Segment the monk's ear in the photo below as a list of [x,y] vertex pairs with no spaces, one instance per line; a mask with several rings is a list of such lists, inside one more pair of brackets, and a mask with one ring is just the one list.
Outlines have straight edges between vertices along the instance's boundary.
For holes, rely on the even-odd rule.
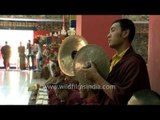
[[125,38],[129,36],[130,30],[128,29],[126,30],[124,30],[122,34],[123,38]]

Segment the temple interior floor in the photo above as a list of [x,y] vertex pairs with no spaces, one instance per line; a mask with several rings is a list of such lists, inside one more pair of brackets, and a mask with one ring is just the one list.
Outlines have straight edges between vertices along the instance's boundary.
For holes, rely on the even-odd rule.
[[28,91],[28,86],[33,85],[39,83],[37,84],[43,85],[46,80],[44,79],[33,79],[33,70],[25,70],[9,69],[11,70],[0,69],[0,105],[28,105],[30,96],[31,95],[31,91]]

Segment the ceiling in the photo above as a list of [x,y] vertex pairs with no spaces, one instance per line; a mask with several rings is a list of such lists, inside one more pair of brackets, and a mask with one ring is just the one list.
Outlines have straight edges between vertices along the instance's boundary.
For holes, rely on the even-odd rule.
[[[49,22],[62,22],[63,20],[63,15],[0,15],[0,20],[16,21],[43,21],[46,22],[44,21]],[[65,18],[64,16],[65,19],[68,18],[65,14]]]

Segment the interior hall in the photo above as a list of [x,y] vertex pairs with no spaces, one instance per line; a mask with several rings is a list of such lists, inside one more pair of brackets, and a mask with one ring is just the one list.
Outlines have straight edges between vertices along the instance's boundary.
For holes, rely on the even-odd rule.
[[0,15],[0,105],[103,105],[160,105],[160,66],[158,65],[160,61],[160,48],[159,46],[160,42],[159,38],[160,38],[159,30],[160,26],[160,15]]

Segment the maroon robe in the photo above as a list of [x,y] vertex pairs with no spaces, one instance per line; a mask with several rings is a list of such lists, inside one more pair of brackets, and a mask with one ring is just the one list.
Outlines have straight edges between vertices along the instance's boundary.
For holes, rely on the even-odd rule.
[[19,45],[18,50],[20,61],[20,69],[25,69],[25,56],[26,58],[25,53],[25,47],[24,46],[20,46]]
[[55,91],[54,89],[49,89],[48,91],[49,101],[49,105],[78,105],[82,103],[80,96],[80,94],[78,90],[70,90],[65,102],[63,103],[61,103],[59,98],[56,96]]
[[97,95],[95,95],[93,96],[88,98],[84,100],[83,101],[82,105],[100,105],[99,101],[98,100]]
[[55,95],[55,90],[50,88],[49,90],[48,88],[48,95],[49,97],[53,95],[54,93]]
[[80,105],[82,102],[80,96],[80,94],[78,90],[71,90],[70,89],[69,94],[66,100],[65,105]]
[[11,51],[11,47],[8,45],[6,45],[1,48],[1,52],[3,59],[3,63],[5,68],[10,67],[10,63]]
[[60,105],[61,104],[60,100],[56,95],[54,89],[50,89],[49,92],[48,97],[49,95],[49,101],[48,99],[49,105]]
[[107,105],[127,105],[127,103],[131,96],[137,91],[144,89],[150,89],[150,85],[149,80],[148,73],[145,61],[143,59],[140,55],[136,54],[132,48],[133,47],[130,47],[121,60],[114,66],[112,70],[108,76],[107,81],[112,85],[114,85],[113,94],[113,99],[114,100],[110,99],[102,90],[99,97],[101,97],[101,103]]

